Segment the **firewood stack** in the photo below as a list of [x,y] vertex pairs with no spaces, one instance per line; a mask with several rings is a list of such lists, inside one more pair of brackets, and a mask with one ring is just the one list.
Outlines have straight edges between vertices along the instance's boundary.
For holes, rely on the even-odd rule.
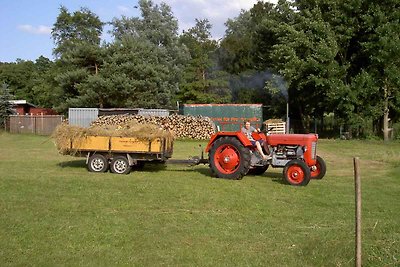
[[173,132],[177,138],[185,138],[203,140],[209,139],[215,132],[215,126],[209,117],[195,116],[172,115],[167,117],[132,115],[112,115],[108,116],[101,116],[90,125],[93,126],[104,126],[119,125],[122,127],[131,123],[135,123],[143,124],[147,123],[154,124],[165,130],[169,130]]

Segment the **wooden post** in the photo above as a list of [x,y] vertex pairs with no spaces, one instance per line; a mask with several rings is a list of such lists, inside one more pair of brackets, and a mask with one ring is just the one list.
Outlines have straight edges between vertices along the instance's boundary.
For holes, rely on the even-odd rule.
[[354,163],[354,167],[355,189],[355,201],[356,205],[355,220],[356,221],[355,226],[355,236],[356,234],[355,241],[356,241],[355,258],[356,259],[355,264],[356,267],[361,267],[362,263],[361,256],[362,252],[361,247],[361,179],[359,169],[359,159],[360,158],[356,157],[353,159]]

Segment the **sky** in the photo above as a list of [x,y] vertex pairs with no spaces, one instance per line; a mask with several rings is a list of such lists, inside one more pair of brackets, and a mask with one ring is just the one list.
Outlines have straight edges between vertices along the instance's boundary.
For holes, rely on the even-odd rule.
[[[52,51],[54,45],[51,35],[51,29],[59,13],[60,6],[65,6],[71,13],[78,10],[82,7],[86,7],[99,16],[103,22],[109,22],[115,17],[121,17],[122,15],[130,17],[140,17],[140,11],[133,7],[137,5],[138,0],[20,0],[0,0],[0,62],[13,62],[18,59],[27,60],[35,60],[42,55],[53,60]],[[163,2],[167,4],[171,7],[175,17],[178,19],[180,31],[194,26],[196,18],[201,19],[207,18],[213,26],[212,31],[213,38],[216,39],[223,37],[225,30],[224,24],[228,18],[232,18],[237,17],[242,9],[249,10],[258,0],[152,0],[157,4]],[[107,39],[106,33],[103,38]],[[277,2],[273,0],[270,2]]]

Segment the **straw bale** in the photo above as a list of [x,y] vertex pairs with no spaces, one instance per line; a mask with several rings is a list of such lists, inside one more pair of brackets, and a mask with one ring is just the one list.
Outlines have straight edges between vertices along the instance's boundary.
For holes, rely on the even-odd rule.
[[73,126],[63,123],[56,128],[52,136],[55,144],[60,154],[67,155],[76,155],[77,151],[69,148],[72,140],[78,140],[87,136],[105,136],[132,137],[146,141],[152,141],[158,138],[165,138],[170,142],[174,140],[174,136],[172,132],[162,129],[158,126],[153,124],[139,124],[135,122],[127,122],[120,125],[95,125],[88,128]]

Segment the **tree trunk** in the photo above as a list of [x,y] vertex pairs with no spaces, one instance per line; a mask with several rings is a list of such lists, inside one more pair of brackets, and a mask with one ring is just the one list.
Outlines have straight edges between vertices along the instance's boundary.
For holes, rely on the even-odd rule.
[[104,107],[104,103],[103,98],[100,98],[99,101],[99,108],[103,108]]
[[389,141],[389,130],[390,132],[389,125],[389,99],[388,88],[386,83],[385,81],[384,88],[384,105],[383,124],[383,130],[384,142]]
[[300,128],[300,133],[304,133],[306,132],[305,119],[306,119],[302,111],[302,109],[299,105],[299,112]]

